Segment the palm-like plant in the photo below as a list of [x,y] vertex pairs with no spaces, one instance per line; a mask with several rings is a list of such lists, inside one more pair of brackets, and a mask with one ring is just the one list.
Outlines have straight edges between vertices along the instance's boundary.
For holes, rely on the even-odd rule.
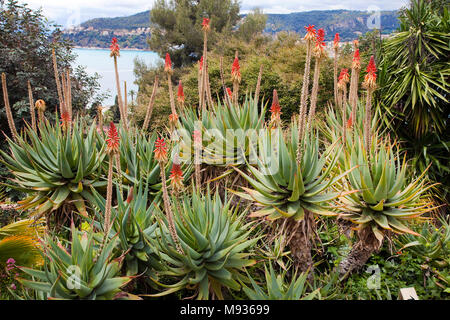
[[[249,165],[248,170],[251,175],[237,169],[253,188],[243,188],[244,192],[236,192],[240,197],[254,202],[261,209],[251,213],[252,217],[268,216],[268,219],[274,220],[282,218],[287,219],[289,244],[297,265],[304,272],[312,266],[310,237],[314,231],[314,214],[323,215],[335,215],[326,204],[341,196],[342,192],[329,192],[330,187],[336,184],[347,172],[337,176],[332,175],[333,171],[338,159],[339,154],[332,145],[321,155],[319,151],[319,142],[314,132],[306,133],[303,153],[300,166],[297,161],[298,131],[295,122],[291,129],[291,135],[286,141],[281,130],[267,130],[258,142],[259,154],[256,166]],[[299,228],[299,222],[304,222],[307,226]]]
[[43,219],[36,221],[32,219],[27,219],[12,223],[1,228],[0,229],[0,262],[4,263],[11,258],[15,260],[16,265],[21,266],[36,266],[42,264],[43,261],[39,249],[38,238],[44,234],[44,223]]
[[72,224],[72,240],[70,244],[70,252],[56,239],[47,238],[45,242],[46,246],[43,250],[45,261],[44,270],[38,270],[27,268],[21,268],[25,273],[32,277],[31,281],[23,278],[19,280],[23,285],[36,291],[42,292],[50,299],[61,299],[108,300],[120,297],[126,297],[126,294],[121,294],[121,288],[133,278],[118,276],[122,265],[123,257],[112,260],[113,251],[116,245],[116,238],[106,242],[100,251],[99,245],[94,238],[94,233],[79,232]]
[[387,231],[401,234],[406,233],[417,234],[404,223],[434,209],[423,195],[432,186],[426,186],[423,177],[426,172],[412,182],[408,183],[406,157],[401,157],[398,146],[380,138],[372,140],[371,149],[366,153],[363,139],[359,138],[355,141],[350,153],[346,157],[346,167],[358,167],[349,173],[347,186],[360,192],[347,195],[343,201],[346,212],[341,216],[359,225],[359,241],[353,247],[348,257],[340,263],[340,276],[345,276],[354,270],[361,268],[375,251],[379,248]]
[[413,169],[420,174],[431,164],[428,176],[434,181],[439,182],[438,192],[435,197],[449,204],[450,186],[448,156],[450,141],[448,126],[450,111],[448,107],[448,99],[450,64],[448,57],[450,53],[449,42],[450,41],[448,3],[444,1],[411,0],[409,8],[402,11],[399,18],[400,24],[398,32],[392,37],[383,42],[383,54],[380,62],[379,89],[376,93],[377,102],[377,110],[385,124],[389,127],[399,140],[405,142],[403,146],[413,160],[411,164]]
[[294,272],[291,281],[287,280],[286,271],[282,271],[281,274],[276,275],[271,264],[269,268],[270,271],[267,270],[267,266],[265,266],[265,277],[267,288],[266,290],[257,284],[255,280],[249,277],[253,288],[245,287],[243,289],[249,299],[254,300],[312,300],[316,297],[320,290],[319,288],[311,292],[308,292],[309,287],[307,281],[307,273],[302,273],[297,276],[297,272]]
[[169,285],[159,284],[169,289],[153,296],[165,295],[185,288],[196,289],[197,299],[208,299],[211,293],[223,300],[222,286],[235,290],[240,290],[240,285],[238,281],[245,280],[245,276],[240,271],[255,262],[249,258],[249,248],[258,241],[258,237],[248,238],[252,230],[251,223],[245,224],[245,211],[241,212],[238,207],[231,207],[231,201],[223,203],[218,193],[211,197],[209,192],[204,196],[193,190],[192,198],[185,196],[181,201],[174,199],[174,217],[178,238],[184,254],[178,252],[174,241],[169,234],[167,218],[161,214],[161,234],[158,240],[161,257],[167,264],[167,269],[160,274],[179,278],[179,282]]
[[[65,130],[58,125],[52,126],[48,121],[39,123],[39,133],[27,127],[24,135],[17,137],[17,143],[9,139],[10,155],[2,151],[3,162],[16,178],[12,180],[18,185],[11,185],[11,187],[27,193],[28,197],[20,202],[20,209],[32,209],[37,217],[48,215],[53,212],[62,213],[68,216],[75,207],[81,214],[86,215],[86,205],[84,201],[90,194],[89,187],[104,187],[106,183],[100,180],[102,169],[101,165],[105,155],[94,123],[89,129],[83,120],[73,122],[73,129]],[[56,214],[57,219],[63,218]]]

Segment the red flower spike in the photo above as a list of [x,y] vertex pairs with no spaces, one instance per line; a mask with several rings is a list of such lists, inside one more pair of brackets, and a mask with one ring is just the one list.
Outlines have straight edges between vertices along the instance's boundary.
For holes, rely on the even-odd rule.
[[303,40],[312,41],[315,39],[316,31],[314,28],[316,26],[312,25],[308,25],[307,28],[305,25],[306,32],[307,32]]
[[181,165],[176,163],[173,163],[173,164],[170,177],[171,181],[171,184],[174,189],[178,191],[182,189],[183,187],[183,179],[184,179],[182,170],[181,169]]
[[203,18],[202,26],[202,30],[205,31],[209,31],[210,29],[210,19],[208,18]]
[[377,71],[374,59],[374,56],[371,56],[369,63],[366,70],[367,71],[367,75],[365,76],[364,85],[367,89],[374,89],[376,86],[376,80],[377,76],[376,73]]
[[69,112],[65,111],[61,114],[61,124],[63,127],[67,127],[70,122],[71,122],[71,118]]
[[120,48],[118,44],[118,41],[116,37],[114,37],[111,42],[110,49],[111,51],[110,56],[112,57],[116,57],[120,56]]
[[228,87],[227,86],[226,90],[229,97],[232,98],[232,92],[230,88]]
[[354,55],[352,64],[352,68],[356,69],[360,69],[361,68],[360,61],[360,56],[359,49],[356,49]]
[[108,132],[108,139],[106,140],[107,144],[107,152],[111,154],[118,153],[119,151],[119,144],[120,140],[117,129],[116,128],[113,122],[111,122],[110,125]]
[[367,73],[376,73],[377,71],[374,59],[374,56],[371,56],[369,63],[367,67]]
[[199,70],[201,71],[203,68],[203,55],[199,61]]
[[277,92],[278,91],[274,89],[273,94],[273,101],[270,110],[269,110],[272,114],[272,116],[278,116],[278,117],[282,114],[281,112],[281,108],[278,97]]
[[241,81],[241,77],[239,61],[237,57],[236,57],[232,65],[232,73],[231,71],[232,81],[235,82],[235,81],[239,82]]
[[346,125],[347,129],[349,129],[353,126],[353,122],[351,114],[348,120]]
[[336,32],[335,37],[333,42],[334,48],[338,48],[339,47],[340,37],[338,32],[337,34]]
[[349,75],[348,70],[347,68],[343,68],[340,73],[338,80],[340,81],[347,82],[349,81]]
[[164,71],[167,72],[172,72],[172,64],[171,59],[169,53],[166,53],[165,60],[165,64]]
[[321,57],[324,52],[324,48],[326,45],[324,42],[325,34],[324,30],[321,28],[319,29],[318,29],[316,37],[316,42],[314,50],[316,57]]
[[155,143],[155,151],[154,149],[155,157],[154,155],[155,160],[163,162],[166,162],[167,160],[167,149],[166,144],[163,138],[159,139],[157,139]]
[[181,80],[179,81],[177,97],[178,102],[183,103],[185,101],[185,97],[183,88]]

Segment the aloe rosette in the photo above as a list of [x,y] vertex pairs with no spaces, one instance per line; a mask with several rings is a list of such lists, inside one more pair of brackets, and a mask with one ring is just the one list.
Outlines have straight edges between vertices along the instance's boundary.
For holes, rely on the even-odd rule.
[[45,262],[42,270],[26,268],[20,268],[23,272],[30,276],[30,279],[18,279],[23,285],[45,295],[48,299],[83,300],[109,300],[117,298],[130,298],[134,296],[122,292],[121,288],[131,281],[133,277],[121,277],[120,274],[123,258],[112,259],[116,238],[106,242],[99,252],[100,244],[95,241],[93,233],[88,233],[77,230],[72,224],[72,240],[70,244],[70,249],[66,249],[57,239],[47,238],[43,250]]
[[424,178],[426,171],[411,181],[407,171],[406,156],[401,157],[398,145],[377,137],[376,132],[373,137],[369,152],[366,152],[364,146],[365,142],[363,138],[357,137],[354,142],[351,152],[346,155],[346,167],[357,166],[347,177],[348,183],[342,186],[344,189],[348,187],[360,191],[348,195],[342,200],[344,212],[340,215],[345,219],[349,220],[358,225],[358,241],[354,244],[351,252],[340,264],[339,269],[340,275],[346,277],[353,271],[361,268],[375,251],[379,249],[387,232],[402,234],[406,233],[419,235],[408,227],[407,222],[435,209],[427,199],[426,192],[433,186],[428,184]]
[[241,197],[254,202],[260,209],[250,214],[254,217],[268,216],[269,219],[274,220],[281,218],[291,218],[295,220],[303,220],[306,211],[321,215],[336,215],[326,204],[343,195],[343,193],[330,191],[332,186],[345,176],[347,172],[337,176],[333,176],[333,170],[336,165],[339,153],[334,146],[330,146],[322,155],[319,151],[319,142],[314,132],[306,134],[305,146],[300,167],[296,160],[298,141],[298,130],[294,124],[291,129],[291,136],[285,139],[281,130],[267,130],[263,136],[258,140],[259,155],[256,166],[247,165],[248,174],[236,168],[253,188],[243,188],[244,192],[234,192]]
[[187,288],[196,290],[198,299],[208,299],[211,293],[223,300],[222,286],[235,290],[240,290],[241,286],[238,281],[245,281],[247,277],[241,272],[247,266],[254,264],[255,260],[249,259],[251,247],[257,242],[259,238],[249,236],[252,232],[251,223],[245,223],[245,217],[246,211],[242,211],[237,207],[231,207],[231,201],[223,203],[218,193],[214,195],[202,195],[194,190],[192,197],[184,196],[181,200],[173,199],[174,218],[178,237],[184,254],[179,253],[173,240],[169,233],[167,218],[161,214],[161,235],[158,240],[161,259],[167,263],[167,270],[159,274],[172,277],[180,280],[174,284],[159,284],[168,290],[153,296],[161,296]]
[[10,186],[28,194],[27,198],[19,202],[21,209],[32,209],[36,216],[46,215],[60,209],[67,215],[73,206],[82,214],[87,215],[85,199],[90,195],[89,187],[106,187],[106,182],[101,180],[102,172],[102,163],[105,156],[104,149],[94,123],[88,128],[82,119],[72,123],[72,129],[65,130],[58,125],[52,126],[48,121],[39,123],[39,133],[27,127],[23,135],[17,137],[17,143],[8,138],[10,153],[2,152],[3,162],[15,177],[12,181],[17,184]]

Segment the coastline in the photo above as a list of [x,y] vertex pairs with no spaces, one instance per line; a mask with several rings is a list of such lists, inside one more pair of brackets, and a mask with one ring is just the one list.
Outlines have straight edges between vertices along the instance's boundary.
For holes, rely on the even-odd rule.
[[[94,47],[75,46],[74,46],[73,48],[76,49],[80,49],[97,50],[110,50],[110,48]],[[154,52],[148,49],[130,48],[120,48],[121,51],[137,51],[150,52]]]

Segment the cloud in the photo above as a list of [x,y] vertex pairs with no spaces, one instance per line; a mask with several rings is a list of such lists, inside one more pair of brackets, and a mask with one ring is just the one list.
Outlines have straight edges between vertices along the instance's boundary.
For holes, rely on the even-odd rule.
[[[22,0],[21,2],[28,3],[31,8],[37,9],[42,7],[44,14],[52,20],[66,27],[75,24],[97,17],[108,17],[125,16],[148,10],[153,6],[154,0],[73,0],[70,2],[58,0]],[[286,13],[302,11],[319,10],[344,9],[357,10],[366,10],[370,6],[374,6],[378,7],[382,10],[394,10],[406,5],[409,0],[374,0],[370,1],[340,0],[337,4],[336,0],[316,0],[312,1],[298,0],[241,0],[241,11],[245,13],[256,7],[262,8],[265,13]]]

